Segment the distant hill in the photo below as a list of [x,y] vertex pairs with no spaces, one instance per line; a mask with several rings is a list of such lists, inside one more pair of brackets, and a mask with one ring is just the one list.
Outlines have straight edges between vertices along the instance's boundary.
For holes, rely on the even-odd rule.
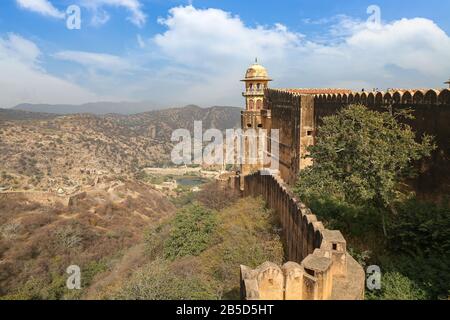
[[80,105],[70,105],[30,104],[19,104],[11,109],[24,111],[45,113],[60,114],[65,115],[70,114],[89,113],[97,115],[101,115],[114,113],[127,115],[140,113],[150,111],[157,110],[159,107],[150,102],[97,102],[93,103],[89,103]]
[[35,112],[26,111],[11,109],[0,109],[0,120],[38,120],[51,119],[56,117],[60,115],[54,114]]
[[104,172],[131,177],[144,167],[171,164],[170,157],[173,146],[170,140],[173,131],[177,129],[187,129],[193,131],[194,121],[202,121],[204,130],[212,128],[223,130],[240,126],[240,108],[224,107],[201,108],[196,106],[188,106],[183,108],[162,110],[130,115],[111,114],[105,115],[82,114],[66,115],[52,115],[14,110],[0,110],[0,188],[49,190],[56,186],[71,187],[91,183],[91,177],[82,172]]
[[122,125],[142,134],[146,134],[150,127],[155,128],[157,138],[164,140],[170,139],[172,132],[177,129],[188,129],[192,134],[194,127],[194,121],[201,121],[204,130],[212,128],[223,130],[234,128],[240,128],[241,114],[242,109],[235,107],[222,107],[218,106],[207,108],[201,108],[194,105],[191,105],[181,108],[168,109],[148,112],[127,116],[112,114],[103,116],[106,119],[114,119]]

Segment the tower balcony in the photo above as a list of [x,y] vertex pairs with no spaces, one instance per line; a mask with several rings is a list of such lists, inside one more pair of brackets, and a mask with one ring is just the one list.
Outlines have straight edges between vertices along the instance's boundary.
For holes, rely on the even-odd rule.
[[242,93],[242,94],[244,97],[249,96],[263,96],[265,92],[264,89],[257,90],[255,89],[253,90],[249,90],[245,92]]

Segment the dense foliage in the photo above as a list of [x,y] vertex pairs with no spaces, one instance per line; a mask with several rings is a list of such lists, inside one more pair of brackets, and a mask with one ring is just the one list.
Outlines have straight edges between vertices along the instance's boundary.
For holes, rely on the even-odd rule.
[[310,156],[314,161],[313,166],[303,171],[298,182],[297,191],[302,198],[310,198],[319,197],[325,193],[336,199],[353,204],[370,204],[379,208],[387,208],[392,211],[396,201],[403,200],[407,195],[400,186],[404,179],[414,175],[413,162],[429,155],[434,148],[431,137],[425,135],[420,143],[415,141],[415,134],[409,126],[396,120],[401,116],[412,117],[406,113],[396,114],[389,112],[380,112],[372,111],[361,105],[352,105],[343,109],[335,115],[324,118],[315,144],[309,148]]
[[195,204],[188,207],[181,209],[173,222],[173,227],[165,246],[165,257],[172,260],[178,257],[182,257],[191,255],[196,256],[202,252],[209,246],[211,239],[210,237],[216,225],[216,216],[210,211],[198,205]]
[[349,252],[364,266],[375,264],[382,268],[382,290],[378,292],[368,292],[367,297],[371,299],[425,299],[446,298],[450,289],[449,267],[450,263],[450,208],[447,202],[440,204],[429,203],[417,200],[404,183],[405,179],[414,176],[414,162],[429,154],[433,148],[430,136],[424,136],[421,143],[415,141],[415,134],[410,127],[399,122],[399,116],[390,112],[375,112],[358,105],[347,107],[337,114],[323,119],[323,125],[319,128],[316,144],[308,150],[315,163],[301,173],[296,188],[296,192],[326,224],[328,228],[341,230],[349,243]]
[[[275,232],[277,223],[273,219],[274,215],[264,208],[264,204],[261,200],[248,198],[240,200],[234,204],[220,211],[210,210],[198,204],[190,205],[181,209],[173,220],[149,230],[145,239],[147,258],[149,262],[135,273],[130,280],[115,293],[114,297],[124,299],[240,299],[239,274],[238,270],[241,264],[254,268],[267,261],[281,264],[283,260],[283,249],[279,235]],[[205,221],[199,222],[200,218]]]

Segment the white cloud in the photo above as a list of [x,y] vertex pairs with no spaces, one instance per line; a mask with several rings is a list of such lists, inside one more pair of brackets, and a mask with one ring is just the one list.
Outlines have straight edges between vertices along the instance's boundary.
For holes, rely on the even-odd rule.
[[3,50],[0,54],[7,54],[11,56],[20,61],[29,65],[34,65],[36,64],[41,53],[40,49],[33,42],[26,39],[14,33],[10,33],[7,38],[0,38],[0,46]]
[[[140,0],[74,0],[75,3],[90,10],[92,14],[91,24],[94,26],[100,26],[107,23],[110,19],[110,14],[103,8],[108,7],[116,7],[123,8],[130,12],[129,21],[139,27],[143,27],[146,23],[147,17],[143,10],[143,6]],[[60,11],[52,4],[50,0],[16,0],[16,2],[21,8],[38,13],[42,15],[62,19],[65,17],[65,13]]]
[[54,57],[61,60],[69,61],[77,63],[87,68],[97,70],[108,71],[113,73],[120,72],[132,69],[132,67],[127,60],[120,57],[114,55],[97,53],[78,51],[62,51],[55,54]]
[[[450,37],[431,20],[421,18],[400,20],[382,24],[377,28],[347,16],[338,16],[327,32],[328,41],[308,39],[301,34],[291,31],[282,25],[249,27],[238,17],[217,9],[197,9],[191,6],[173,8],[167,17],[158,21],[168,28],[166,32],[158,35],[154,38],[155,45],[171,63],[172,77],[178,67],[185,80],[185,88],[180,88],[181,95],[193,102],[212,104],[231,103],[243,103],[239,96],[240,86],[238,81],[254,57],[258,56],[276,81],[272,85],[278,87],[347,87],[351,89],[401,87],[438,87],[447,78],[450,67]],[[193,81],[188,81],[191,73]],[[174,85],[180,85],[178,80]]]
[[41,52],[37,46],[32,42],[16,34],[10,34],[0,38],[0,75],[0,86],[2,93],[0,96],[0,107],[10,107],[24,102],[37,103],[80,103],[99,100],[99,96],[91,93],[87,90],[80,87],[66,80],[51,75],[45,72],[39,62]]
[[105,24],[110,20],[110,16],[107,11],[104,10],[100,8],[95,8],[91,11],[93,11],[93,14],[91,20],[91,25],[96,27],[101,26]]
[[[137,35],[137,45],[134,50],[129,49],[123,56],[75,51],[63,51],[56,53],[54,57],[81,66],[78,72],[71,74],[71,78],[81,85],[106,95],[137,100],[151,99],[168,105],[194,103],[202,105],[243,105],[241,77],[256,56],[275,80],[272,87],[345,87],[349,89],[407,87],[442,87],[450,69],[450,37],[431,20],[421,18],[396,20],[373,28],[362,21],[346,16],[333,17],[328,29],[320,39],[307,38],[301,33],[292,31],[282,24],[267,26],[248,26],[239,17],[218,9],[199,9],[189,6],[172,8],[167,17],[159,19],[159,23],[165,27],[165,31],[147,40]],[[39,52],[32,45],[11,39],[0,45],[4,48],[15,47],[18,52],[15,59],[23,64],[28,60],[38,66]]]
[[145,25],[147,17],[143,10],[143,4],[138,0],[80,0],[80,4],[85,7],[92,10],[94,14],[92,22],[97,25],[106,23],[109,19],[109,15],[101,8],[106,7],[120,7],[124,8],[130,12],[131,14],[128,20],[137,26],[141,27]]
[[[301,35],[288,31],[286,27],[281,24],[277,24],[272,27],[266,27],[260,26],[253,28],[246,27],[240,18],[218,9],[199,10],[191,6],[172,8],[168,17],[164,19],[159,19],[159,23],[169,28],[164,34],[157,35],[154,40],[157,45],[164,53],[177,62],[198,65],[206,65],[216,67],[230,59],[247,59],[259,55],[268,58],[282,57],[285,51],[294,46],[298,45]],[[222,62],[216,60],[223,58]]]
[[46,0],[16,0],[16,2],[21,8],[35,12],[36,12],[42,15],[61,19],[65,17],[65,14],[54,7],[50,1]]

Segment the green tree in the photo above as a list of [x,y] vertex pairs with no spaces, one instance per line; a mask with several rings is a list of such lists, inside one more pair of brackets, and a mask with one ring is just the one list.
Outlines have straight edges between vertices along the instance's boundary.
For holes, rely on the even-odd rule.
[[411,280],[407,277],[397,272],[389,272],[382,275],[382,289],[379,293],[378,291],[372,292],[371,291],[367,292],[367,298],[370,300],[424,300],[427,298],[425,292],[421,289]]
[[212,212],[197,204],[193,204],[180,210],[177,214],[173,223],[173,228],[165,245],[165,252],[166,258],[173,260],[179,257],[190,256],[197,256],[205,250],[210,244],[212,234],[216,226],[216,213]]
[[435,147],[430,136],[424,135],[421,142],[416,142],[415,135],[410,126],[397,120],[401,118],[413,118],[409,111],[395,113],[390,110],[383,112],[372,111],[361,105],[350,105],[339,112],[335,115],[323,118],[323,122],[318,131],[318,135],[314,146],[309,147],[310,156],[315,164],[301,172],[295,191],[304,199],[316,199],[326,195],[337,200],[352,204],[361,205],[369,204],[380,209],[383,231],[386,237],[385,212],[389,211],[395,213],[395,202],[408,196],[405,188],[401,184],[405,179],[414,176],[414,162],[429,155]]

